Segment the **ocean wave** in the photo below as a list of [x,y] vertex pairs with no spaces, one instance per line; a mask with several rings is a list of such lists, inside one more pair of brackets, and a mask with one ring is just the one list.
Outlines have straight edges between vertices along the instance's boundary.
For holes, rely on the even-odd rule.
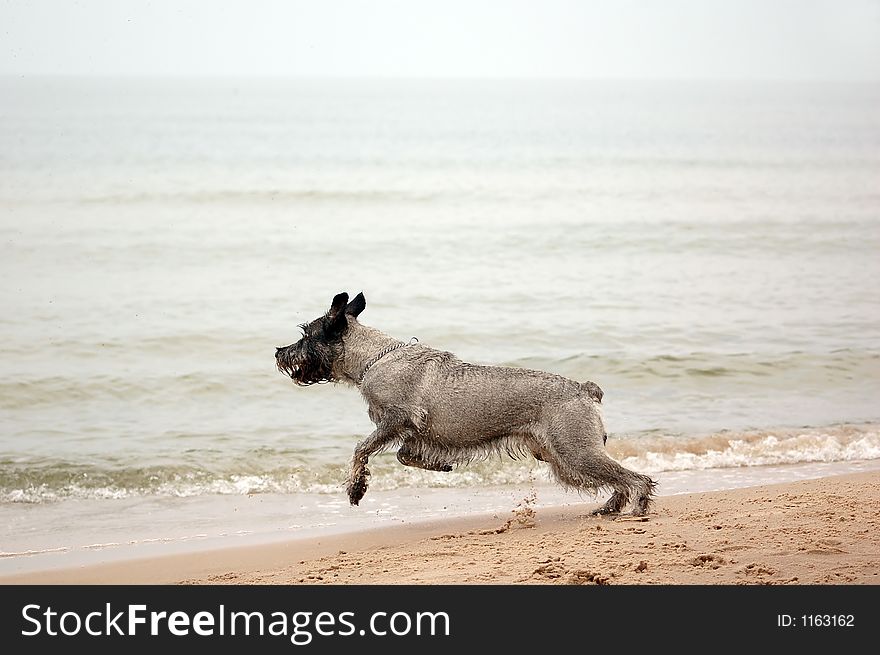
[[[137,497],[188,497],[206,495],[294,494],[299,493],[342,494],[346,470],[342,465],[310,464],[243,471],[240,459],[230,463],[227,470],[207,470],[195,466],[103,467],[64,462],[0,462],[0,502],[33,504],[57,502],[67,499],[117,499]],[[667,471],[718,469],[771,465],[880,459],[880,426],[872,425],[845,425],[822,428],[785,429],[743,432],[723,432],[695,437],[657,436],[612,437],[608,443],[609,453],[625,466],[654,475]],[[548,465],[531,460],[492,459],[456,469],[449,473],[429,472],[400,466],[391,454],[382,454],[371,462],[371,489],[382,490],[433,487],[470,487],[514,485],[550,479]],[[248,459],[246,466],[253,469],[255,462]]]
[[648,472],[695,470],[788,464],[866,460],[880,458],[880,428],[874,425],[864,426],[845,425],[826,428],[786,429],[737,433],[720,433],[691,438],[671,437],[650,437],[609,442],[609,450],[624,466]]
[[[253,367],[252,341],[243,340],[226,345],[227,352],[235,356],[240,364],[229,366],[195,361],[191,353],[199,352],[201,335],[146,339],[139,347],[141,352],[167,359],[177,358],[174,372],[157,370],[151,375],[132,376],[121,370],[129,360],[123,360],[119,365],[109,364],[102,374],[84,374],[81,367],[44,376],[20,376],[0,381],[0,408],[10,410],[68,403],[79,404],[108,399],[158,403],[181,398],[240,399],[255,394],[273,393],[280,390],[271,351]],[[703,387],[712,384],[725,388],[744,387],[768,389],[788,388],[792,380],[819,385],[845,384],[855,378],[874,379],[880,372],[880,352],[854,349],[819,354],[795,351],[770,356],[753,353],[720,353],[698,352],[680,355],[629,356],[623,357],[580,353],[558,358],[534,357],[509,360],[505,365],[550,371],[578,380],[614,379],[618,388],[675,383],[681,388]],[[77,353],[75,344],[65,344],[66,352]],[[108,350],[122,347],[117,344],[100,344]],[[461,340],[460,334],[440,342]]]
[[12,410],[50,406],[77,405],[108,400],[129,402],[146,401],[159,405],[182,398],[239,399],[266,392],[277,393],[280,388],[273,376],[277,376],[270,358],[266,358],[268,363],[262,368],[242,374],[231,372],[197,371],[173,375],[169,374],[158,374],[150,376],[129,376],[108,374],[83,377],[76,375],[57,375],[20,379],[0,382],[0,409]]
[[509,365],[553,371],[574,379],[591,379],[598,374],[636,382],[652,381],[679,382],[689,381],[698,385],[705,384],[709,378],[722,378],[770,388],[775,384],[790,385],[787,375],[796,375],[802,382],[811,379],[829,382],[837,379],[846,380],[857,374],[873,376],[880,372],[880,353],[873,350],[842,349],[825,353],[815,353],[797,350],[772,354],[695,352],[673,355],[665,354],[625,357],[581,353],[560,359],[540,358],[524,358],[508,362]]
[[356,202],[360,204],[371,202],[385,203],[394,202],[427,202],[436,199],[442,195],[452,196],[453,190],[424,191],[397,189],[361,189],[353,188],[269,189],[208,189],[192,192],[157,191],[125,194],[113,193],[81,197],[80,202],[84,204],[119,205],[157,203],[217,204],[267,202]]

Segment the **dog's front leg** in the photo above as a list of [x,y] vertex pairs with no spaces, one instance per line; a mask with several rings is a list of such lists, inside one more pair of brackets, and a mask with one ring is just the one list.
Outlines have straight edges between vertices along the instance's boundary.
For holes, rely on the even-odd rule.
[[350,473],[346,488],[351,505],[358,505],[367,490],[370,472],[367,466],[370,457],[399,436],[402,429],[402,423],[386,415],[371,435],[356,446],[352,460]]

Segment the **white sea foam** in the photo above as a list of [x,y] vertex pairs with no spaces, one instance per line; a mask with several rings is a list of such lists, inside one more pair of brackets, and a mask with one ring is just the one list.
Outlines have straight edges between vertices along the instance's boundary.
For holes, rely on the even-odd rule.
[[[830,427],[794,430],[784,429],[735,433],[725,432],[692,437],[672,436],[612,437],[608,443],[609,453],[626,467],[649,473],[824,462],[841,462],[880,459],[880,429],[875,425],[842,425]],[[304,493],[338,495],[343,491],[344,469],[335,466],[307,470],[211,475],[203,471],[160,476],[154,471],[139,470],[115,472],[115,484],[89,484],[92,479],[106,480],[111,474],[83,476],[76,482],[68,482],[69,476],[53,472],[52,479],[66,480],[59,486],[46,483],[9,489],[2,492],[0,503],[38,503],[55,502],[68,498],[108,500],[147,496],[187,498],[208,495],[250,495]],[[431,472],[400,466],[392,456],[386,455],[372,462],[371,489],[491,487],[515,485],[552,479],[547,465],[530,459],[515,460],[499,457],[465,466],[448,473]]]
[[623,457],[620,462],[628,467],[649,472],[674,471],[822,462],[838,462],[875,459],[880,458],[880,432],[873,428],[860,431],[842,428],[828,431],[779,431],[768,434],[756,433],[741,435],[713,435],[708,437],[664,443],[662,448],[651,449],[653,444],[645,444],[645,449],[641,452]]

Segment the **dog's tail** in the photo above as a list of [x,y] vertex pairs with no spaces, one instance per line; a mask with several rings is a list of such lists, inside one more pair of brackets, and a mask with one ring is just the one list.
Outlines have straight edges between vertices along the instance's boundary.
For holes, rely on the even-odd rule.
[[582,390],[586,392],[591,398],[597,402],[601,403],[604,394],[601,388],[595,383],[591,381],[586,381],[580,383]]

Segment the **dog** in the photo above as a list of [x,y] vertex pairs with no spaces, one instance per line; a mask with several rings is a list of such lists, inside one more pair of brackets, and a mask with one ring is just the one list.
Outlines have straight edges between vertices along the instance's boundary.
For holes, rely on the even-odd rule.
[[592,493],[610,489],[612,496],[593,514],[618,514],[632,501],[632,515],[641,516],[649,512],[656,483],[649,477],[625,468],[608,456],[604,448],[607,437],[600,408],[603,392],[594,382],[579,382],[541,371],[509,367],[475,365],[464,362],[451,353],[394,338],[357,320],[367,305],[363,292],[350,301],[347,292],[335,295],[328,312],[301,327],[302,339],[290,345],[276,348],[276,368],[300,386],[338,381],[358,388],[368,404],[369,417],[377,429],[355,447],[346,488],[351,505],[357,505],[368,489],[368,458],[392,446],[397,448],[397,459],[401,464],[433,471],[452,471],[452,467],[497,453],[506,453],[514,457],[531,455],[549,465],[557,481],[564,486]]

